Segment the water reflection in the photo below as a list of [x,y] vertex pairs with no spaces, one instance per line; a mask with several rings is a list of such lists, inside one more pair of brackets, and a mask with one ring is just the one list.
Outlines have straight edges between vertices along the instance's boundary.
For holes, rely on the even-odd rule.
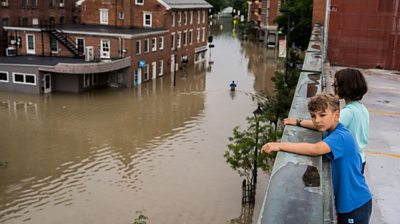
[[[249,42],[243,44],[228,31],[214,37],[215,46],[212,51],[212,64],[207,61],[178,71],[175,88],[172,84],[172,76],[168,75],[133,89],[100,89],[80,94],[54,93],[47,95],[30,95],[0,92],[0,160],[9,162],[6,168],[0,170],[0,223],[132,223],[137,211],[144,209],[150,223],[226,223],[241,212],[241,178],[226,165],[223,156],[227,142],[234,126],[245,124],[245,117],[251,115],[255,106],[251,95],[272,85],[268,77],[273,67],[264,66],[265,60],[257,58],[251,51],[263,52]],[[261,203],[267,178],[265,174],[260,176],[256,202]],[[229,84],[233,79],[239,83],[234,96],[230,95]],[[249,65],[253,59],[259,61],[261,69]],[[258,214],[261,205],[257,203],[253,213]]]

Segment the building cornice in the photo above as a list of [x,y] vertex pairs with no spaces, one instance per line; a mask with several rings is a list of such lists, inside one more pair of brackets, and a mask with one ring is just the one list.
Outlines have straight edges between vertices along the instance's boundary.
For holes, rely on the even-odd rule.
[[[134,34],[130,34],[118,33],[119,32],[114,33],[110,33],[91,31],[82,30],[80,31],[69,29],[62,29],[63,33],[69,34],[82,35],[102,36],[105,37],[121,37],[127,39],[132,39],[132,38],[145,36],[152,35],[157,35],[166,33],[170,32],[167,30],[162,30],[152,31]],[[27,27],[23,27],[3,26],[4,30],[9,31],[22,31],[35,32],[39,32],[43,31],[39,28]]]

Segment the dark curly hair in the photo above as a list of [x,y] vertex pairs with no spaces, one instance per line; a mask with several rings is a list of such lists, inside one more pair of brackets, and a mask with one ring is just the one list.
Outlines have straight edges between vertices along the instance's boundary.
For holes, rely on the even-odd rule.
[[355,101],[361,100],[368,90],[368,87],[365,79],[363,75],[359,70],[350,68],[346,68],[338,71],[335,74],[335,80],[334,84],[335,92],[339,97],[346,100]]

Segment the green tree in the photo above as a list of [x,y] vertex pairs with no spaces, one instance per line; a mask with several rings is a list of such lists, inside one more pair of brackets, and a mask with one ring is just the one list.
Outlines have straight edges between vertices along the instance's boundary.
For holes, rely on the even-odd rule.
[[[260,168],[264,171],[269,170],[271,167],[272,161],[275,155],[269,155],[259,152],[263,144],[269,141],[276,141],[281,134],[274,129],[270,124],[269,118],[265,114],[257,118],[251,116],[246,118],[248,125],[247,129],[241,130],[237,126],[233,130],[233,136],[229,138],[228,150],[225,152],[224,156],[227,162],[232,168],[238,172],[240,176],[245,177],[249,183],[252,178],[252,173],[254,165],[254,160],[257,160],[257,168]],[[256,130],[257,122],[259,123],[258,132],[258,143],[256,146]],[[255,157],[255,150],[258,150],[257,157]]]
[[211,4],[213,6],[213,10],[212,8],[214,14],[219,12],[223,9],[227,7],[229,4],[228,0],[207,0],[207,2]]
[[[233,8],[236,12],[235,13],[236,16],[237,14],[238,9],[240,11],[240,15],[246,15],[247,15],[247,11],[248,5],[247,1],[243,0],[232,0],[232,4],[231,4]],[[246,19],[247,16],[245,16]]]
[[133,224],[144,224],[148,223],[145,221],[148,220],[148,217],[143,214],[143,211],[136,211],[137,216],[134,221]]
[[290,18],[291,22],[290,27],[291,27],[290,31],[289,46],[292,46],[292,42],[303,50],[307,48],[311,34],[312,26],[312,0],[286,0],[281,7],[282,11],[286,10],[290,13],[283,13],[278,16],[275,20],[280,30],[282,30],[287,35],[288,14],[290,14]]

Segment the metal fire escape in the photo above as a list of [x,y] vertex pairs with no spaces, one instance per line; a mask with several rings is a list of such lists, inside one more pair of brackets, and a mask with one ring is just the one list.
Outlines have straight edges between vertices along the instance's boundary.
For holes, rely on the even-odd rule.
[[52,39],[53,37],[55,38],[64,46],[75,55],[75,57],[83,58],[84,56],[83,52],[80,52],[78,48],[76,46],[73,40],[66,35],[62,30],[62,29],[58,27],[54,27],[50,29],[51,37]]

